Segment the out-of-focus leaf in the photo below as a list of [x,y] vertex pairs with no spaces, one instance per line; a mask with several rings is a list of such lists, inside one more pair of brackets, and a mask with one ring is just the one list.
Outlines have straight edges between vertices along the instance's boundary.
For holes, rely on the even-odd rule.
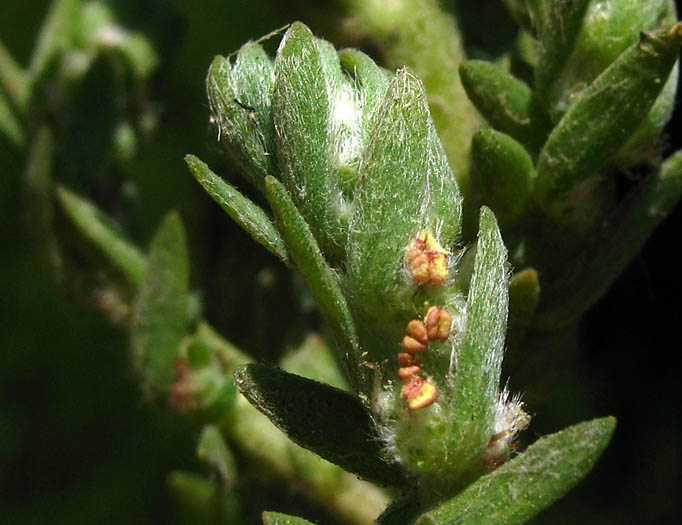
[[28,76],[25,70],[16,62],[14,58],[6,48],[1,40],[0,43],[0,94],[3,90],[8,98],[8,102],[17,109],[22,111],[26,109],[24,105],[27,101],[29,96],[28,92],[29,86]]
[[[11,143],[18,147],[23,146],[25,140],[24,131],[21,124],[14,113],[1,87],[0,88],[0,135],[3,135],[7,137]],[[2,66],[0,63],[0,69]]]
[[656,228],[672,210],[682,196],[682,151],[678,151],[666,160],[657,172],[640,182],[624,200],[613,214],[605,220],[604,226],[589,239],[585,247],[575,260],[566,265],[567,272],[542,294],[542,302],[536,318],[536,325],[547,328],[571,325],[600,298],[633,259]]
[[237,472],[236,461],[232,453],[227,446],[218,428],[211,425],[206,425],[202,431],[197,450],[197,455],[201,461],[205,463],[212,471],[218,475],[221,484],[228,490],[234,486],[237,480]]
[[514,525],[524,523],[562,497],[590,471],[606,447],[614,431],[616,422],[614,418],[608,417],[578,424],[538,440],[523,453],[491,473],[477,480],[448,501],[435,507],[417,520],[417,525]]
[[313,525],[312,523],[302,518],[283,514],[275,512],[263,512],[262,517],[263,521],[263,525]]
[[64,187],[58,187],[56,193],[62,208],[82,235],[98,248],[116,266],[125,274],[131,284],[138,285],[141,281],[146,269],[146,257],[138,248],[127,240],[117,229],[109,218],[91,202],[77,195]]
[[406,476],[397,463],[392,463],[383,458],[382,444],[376,433],[371,415],[358,398],[344,391],[264,365],[250,364],[236,370],[235,380],[240,391],[247,399],[295,442],[347,470],[376,483],[400,487],[406,483]]
[[168,394],[176,374],[176,363],[179,353],[179,347],[188,330],[188,295],[189,265],[184,227],[178,214],[172,211],[165,218],[152,240],[145,274],[139,287],[131,336],[133,364],[145,394],[156,401],[161,400]]
[[33,81],[42,74],[53,59],[59,54],[67,50],[71,45],[74,38],[75,25],[79,18],[80,0],[53,0],[46,18],[41,29],[30,62],[29,73]]

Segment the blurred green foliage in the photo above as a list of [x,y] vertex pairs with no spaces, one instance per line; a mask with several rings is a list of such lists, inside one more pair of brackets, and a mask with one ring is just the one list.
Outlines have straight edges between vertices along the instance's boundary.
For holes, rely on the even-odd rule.
[[[35,236],[34,219],[25,212],[22,179],[24,157],[11,143],[0,139],[0,245],[1,331],[0,339],[0,520],[9,523],[180,523],[183,517],[164,480],[173,469],[199,470],[194,453],[198,429],[177,416],[144,404],[131,370],[128,339],[99,313],[69,300],[53,284]],[[259,360],[276,361],[276,353],[319,325],[302,287],[276,259],[230,222],[187,172],[183,156],[192,151],[256,201],[264,199],[245,185],[219,153],[208,119],[204,83],[205,73],[215,53],[228,54],[245,42],[299,17],[329,39],[329,22],[322,24],[303,2],[252,1],[120,0],[109,2],[122,25],[149,36],[161,56],[147,96],[159,110],[159,121],[153,136],[139,147],[134,165],[124,163],[120,173],[87,169],[112,130],[105,118],[106,101],[100,89],[111,73],[104,64],[96,64],[78,95],[78,110],[59,146],[63,164],[81,167],[66,174],[72,188],[91,195],[99,205],[123,220],[138,244],[146,247],[165,212],[176,208],[187,226],[192,266],[191,288],[202,291],[205,316],[231,340]],[[579,335],[580,350],[563,353],[561,374],[546,399],[529,407],[536,412],[527,440],[605,413],[614,414],[620,422],[613,441],[596,470],[561,502],[536,519],[534,523],[672,523],[682,513],[678,481],[682,460],[682,418],[679,414],[677,356],[682,345],[677,306],[682,292],[676,259],[670,255],[682,220],[678,209],[650,241],[646,249],[587,318]],[[465,45],[473,56],[494,59],[515,36],[511,23],[496,0],[450,2],[464,18]],[[311,508],[299,494],[270,480],[243,481],[236,487],[249,522],[257,523],[262,510],[271,509],[331,522],[321,509]],[[3,1],[0,23],[0,39],[22,64],[26,64],[49,2],[43,0]],[[668,128],[671,150],[681,146],[679,110]],[[124,179],[135,181],[135,190],[122,203],[118,189]],[[496,31],[473,31],[482,20]]]

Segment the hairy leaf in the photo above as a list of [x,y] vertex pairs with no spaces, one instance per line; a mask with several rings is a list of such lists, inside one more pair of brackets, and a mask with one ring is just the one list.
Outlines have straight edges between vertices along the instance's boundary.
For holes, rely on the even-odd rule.
[[559,221],[569,224],[582,222],[584,194],[597,181],[596,175],[619,149],[645,118],[665,83],[678,55],[679,46],[682,41],[682,22],[670,30],[655,34],[642,33],[638,42],[623,52],[613,64],[598,76],[582,96],[566,113],[550,135],[539,157],[536,170],[535,198],[538,203],[547,213]]
[[236,384],[242,394],[295,442],[347,470],[376,483],[397,486],[405,485],[406,479],[405,474],[397,464],[388,462],[382,455],[382,445],[376,433],[371,415],[358,398],[344,391],[270,367],[258,364],[250,364],[237,369],[235,373]]
[[186,155],[185,160],[190,170],[196,179],[227,214],[259,243],[284,262],[288,262],[288,256],[285,243],[272,221],[265,211],[242,194],[236,189],[210,170],[208,166],[196,157],[192,155]]
[[590,471],[606,447],[615,429],[615,418],[609,417],[578,424],[538,440],[523,453],[491,473],[477,480],[450,500],[435,507],[417,520],[417,525],[512,525],[524,523],[562,497]]
[[172,211],[165,218],[152,240],[145,274],[139,287],[131,336],[133,365],[141,381],[144,392],[150,397],[156,400],[161,400],[167,395],[176,373],[175,366],[178,355],[180,343],[186,334],[188,322],[188,293],[189,265],[184,227],[178,214]]
[[464,343],[458,354],[453,401],[453,430],[451,436],[452,451],[461,469],[466,468],[482,454],[489,440],[494,417],[495,405],[498,394],[508,310],[507,254],[494,215],[484,206],[481,210],[479,233],[473,274],[467,301],[467,325]]

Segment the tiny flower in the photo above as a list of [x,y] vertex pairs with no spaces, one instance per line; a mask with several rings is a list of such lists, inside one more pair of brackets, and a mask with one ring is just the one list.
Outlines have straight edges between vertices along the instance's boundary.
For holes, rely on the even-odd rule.
[[406,352],[399,353],[397,358],[399,363],[401,367],[418,366],[421,364],[421,360],[415,355],[411,353]]
[[436,307],[431,307],[427,312],[425,319],[425,327],[427,334],[428,340],[437,340],[446,341],[450,333],[452,322],[452,315],[447,310]]
[[419,341],[408,335],[403,337],[401,344],[404,349],[408,352],[415,353],[420,352],[426,350],[427,345]]
[[402,388],[402,397],[407,401],[408,407],[412,410],[417,410],[431,405],[438,398],[438,390],[436,386],[418,375],[411,378],[409,383]]
[[448,266],[447,253],[429,230],[423,230],[410,244],[405,253],[405,263],[414,283],[419,285],[424,284],[430,284],[437,287],[442,285],[448,277]]
[[419,366],[409,366],[405,367],[398,368],[397,374],[399,378],[403,381],[407,381],[418,374],[421,370]]
[[406,334],[411,337],[420,342],[426,345],[429,339],[427,333],[427,328],[424,322],[415,319],[409,322],[406,330]]

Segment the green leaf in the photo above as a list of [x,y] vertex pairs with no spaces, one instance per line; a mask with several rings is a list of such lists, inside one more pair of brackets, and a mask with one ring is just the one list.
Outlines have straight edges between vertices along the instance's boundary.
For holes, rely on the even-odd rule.
[[467,323],[465,339],[457,357],[457,366],[454,385],[451,444],[450,453],[456,457],[459,468],[464,469],[471,465],[484,451],[490,437],[498,394],[508,309],[507,254],[493,213],[483,206],[480,216],[479,235],[472,279],[467,300]]
[[357,317],[366,319],[363,325],[368,327],[368,348],[372,353],[370,360],[379,361],[394,354],[395,329],[402,333],[409,314],[414,314],[411,298],[416,288],[404,269],[404,254],[407,247],[423,230],[430,229],[445,250],[453,250],[461,232],[461,199],[455,179],[449,166],[429,112],[426,95],[422,82],[407,69],[398,71],[375,118],[375,125],[361,165],[355,194],[348,255],[347,272]]
[[235,494],[219,489],[212,481],[200,475],[188,472],[174,471],[168,477],[168,484],[174,496],[181,508],[180,523],[203,523],[231,525],[239,525],[244,523],[239,502]]
[[614,431],[616,422],[614,418],[608,417],[578,424],[538,440],[523,453],[491,473],[477,480],[452,499],[435,507],[417,520],[417,525],[512,525],[524,523],[562,497],[590,471],[606,447]]
[[564,66],[575,44],[576,38],[582,24],[585,12],[590,0],[557,1],[553,0],[529,0],[527,3],[533,24],[540,40],[538,65],[536,69],[536,91],[540,100],[546,103],[551,84],[557,77]]
[[337,277],[325,260],[308,225],[295,206],[285,187],[274,177],[266,177],[267,196],[272,207],[293,261],[307,283],[320,309],[331,327],[343,353],[350,377],[357,381],[361,381],[358,377],[362,370],[356,352],[358,345],[355,326]]
[[131,284],[139,285],[145,273],[147,262],[144,254],[134,245],[127,240],[118,230],[112,221],[91,202],[60,186],[56,191],[57,197],[64,211],[83,236],[98,248],[116,266],[123,272]]
[[492,127],[513,137],[527,148],[531,153],[536,154],[542,146],[552,126],[551,122],[537,102],[530,88],[523,82],[493,64],[478,60],[470,60],[460,64],[460,77],[467,94],[476,107]]
[[[329,44],[315,39],[309,29],[303,23],[295,22],[284,35],[275,60],[275,86],[273,100],[273,109],[279,165],[283,181],[313,232],[323,252],[329,257],[339,259],[343,258],[350,206],[343,194],[339,174],[332,161],[333,140],[332,132],[335,125],[333,107],[341,93],[343,80],[338,57]],[[355,111],[349,98],[348,111]]]
[[181,342],[185,336],[188,326],[188,293],[189,265],[185,233],[180,217],[177,213],[171,212],[165,218],[153,239],[150,248],[146,272],[139,287],[131,336],[133,364],[146,395],[155,400],[162,400],[168,393],[175,377],[175,367]]
[[581,96],[581,92],[628,47],[636,42],[641,31],[654,31],[672,26],[677,20],[674,4],[671,0],[609,0],[608,2],[598,1],[590,1],[585,9],[579,29],[570,42],[571,52],[555,76],[549,77],[548,94],[548,111],[556,122],[570,105]]
[[16,61],[4,45],[0,40],[0,94],[4,91],[8,98],[8,103],[13,107],[22,112],[26,109],[25,105],[29,97],[29,82],[27,73]]
[[274,80],[274,67],[271,60],[261,46],[255,43],[248,43],[241,48],[233,66],[230,60],[220,56],[215,57],[209,69],[206,82],[211,112],[219,128],[219,138],[234,161],[239,166],[250,183],[264,192],[264,180],[267,175],[277,176],[277,163],[274,139],[274,125],[272,117],[272,95]]
[[208,466],[213,473],[217,474],[220,483],[229,490],[234,486],[237,480],[237,472],[236,461],[233,454],[228,448],[219,430],[216,426],[208,425],[203,428],[199,441],[197,451],[197,455],[200,460]]
[[477,132],[472,139],[472,163],[479,177],[478,186],[481,192],[483,202],[492,208],[500,222],[505,226],[510,226],[517,222],[525,213],[532,189],[534,175],[533,162],[523,146],[507,135],[493,130],[488,129]]
[[270,218],[265,211],[210,170],[208,166],[196,157],[192,155],[186,155],[185,160],[191,172],[197,180],[209,194],[237,224],[250,234],[255,241],[262,245],[281,260],[287,263],[288,259],[287,249],[284,241]]
[[313,525],[312,523],[302,518],[283,514],[275,512],[266,512],[268,511],[262,513],[263,525]]
[[1,87],[0,88],[0,136],[5,135],[11,143],[18,147],[24,146],[25,138],[24,131],[20,122],[17,118],[12,109],[10,104]]
[[547,214],[564,224],[579,224],[585,212],[583,208],[589,200],[584,197],[591,187],[598,183],[598,173],[644,120],[665,83],[678,55],[679,46],[682,41],[682,23],[674,25],[671,30],[655,34],[642,33],[638,42],[629,48],[591,84],[582,96],[566,113],[550,135],[539,157],[536,169],[535,197],[537,202]]
[[31,57],[29,72],[32,82],[44,73],[49,65],[58,55],[67,51],[73,42],[76,24],[79,18],[81,6],[80,0],[53,0],[39,34],[37,42]]
[[673,209],[682,194],[682,151],[678,151],[664,162],[658,171],[639,183],[626,197],[615,212],[605,220],[605,225],[592,236],[576,259],[565,265],[567,272],[557,280],[553,286],[543,291],[542,303],[535,321],[538,326],[550,328],[572,324],[599,299],[634,258],[657,227]]
[[397,463],[391,463],[384,459],[382,443],[376,433],[372,417],[358,398],[344,391],[270,367],[258,364],[250,364],[235,370],[235,382],[243,395],[296,443],[351,472],[376,483],[400,487],[406,483],[405,474]]

